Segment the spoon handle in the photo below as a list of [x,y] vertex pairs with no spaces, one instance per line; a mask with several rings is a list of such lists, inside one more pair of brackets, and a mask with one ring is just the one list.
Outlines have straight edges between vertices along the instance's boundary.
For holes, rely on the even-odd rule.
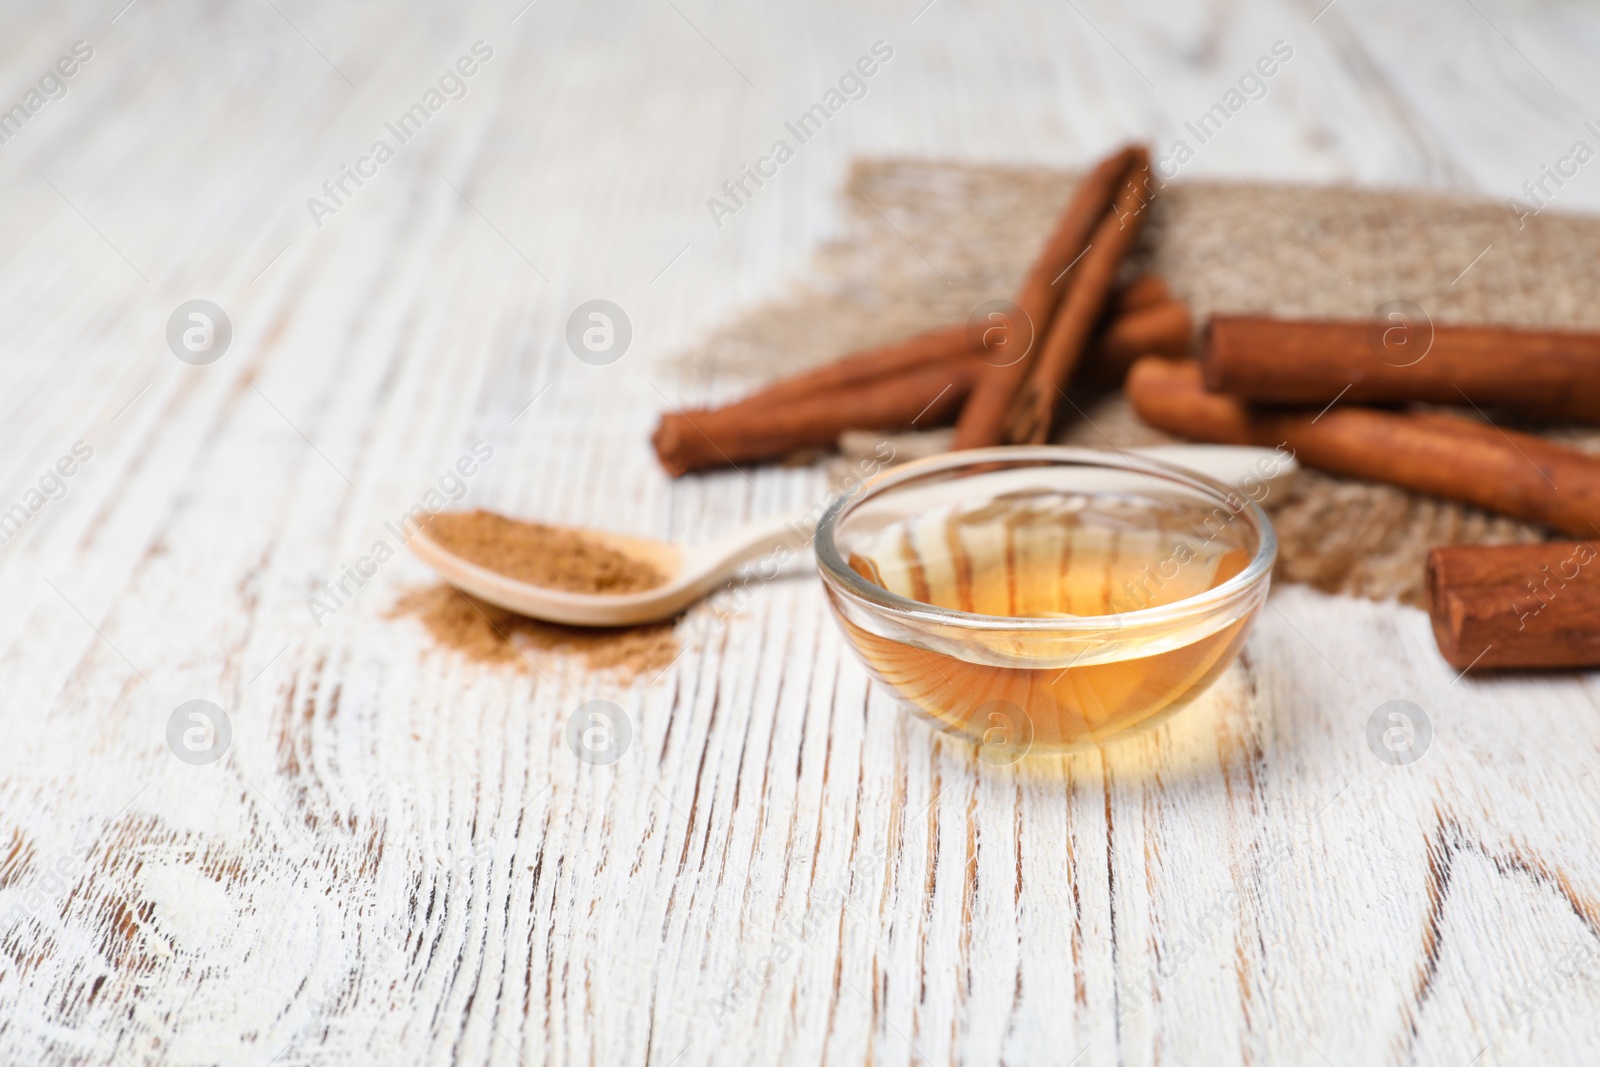
[[816,517],[813,511],[784,513],[754,521],[729,534],[688,549],[687,569],[704,570],[708,575],[725,576],[743,564],[770,555],[777,555],[787,550],[779,562],[792,558],[794,553],[810,545],[815,535]]

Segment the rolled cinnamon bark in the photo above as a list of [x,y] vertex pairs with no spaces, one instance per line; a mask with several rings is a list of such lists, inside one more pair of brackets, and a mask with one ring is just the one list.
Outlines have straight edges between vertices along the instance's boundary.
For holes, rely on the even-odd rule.
[[1029,365],[1048,333],[1050,322],[1064,288],[1062,276],[1083,253],[1095,230],[1110,209],[1117,192],[1144,149],[1129,146],[1099,163],[1079,184],[1047,244],[1035,262],[1015,301],[1032,330],[1032,346],[1023,356],[1002,366],[985,366],[973,386],[972,394],[961,411],[953,448],[960,449],[998,445],[1002,440],[1006,413],[1017,390],[1028,375]]
[[833,447],[843,431],[853,429],[892,431],[948,424],[967,395],[982,363],[967,354],[923,365],[905,373],[873,379],[853,386],[804,395],[782,403],[747,401],[712,410],[678,411],[664,415],[652,439],[661,465],[675,477],[692,470],[783,456],[804,447]]
[[1162,277],[1152,273],[1148,273],[1139,276],[1116,293],[1112,301],[1112,314],[1119,315],[1171,302],[1175,299]]
[[[739,403],[778,403],[859,384],[880,377],[898,374],[927,364],[981,350],[974,346],[970,324],[954,324],[925,331],[898,341],[854,352],[816,369],[791,376],[750,395]],[[1095,339],[1096,357],[1120,368],[1118,381],[1137,356],[1145,354],[1176,354],[1189,345],[1192,328],[1187,308],[1173,300],[1164,281],[1155,275],[1142,275],[1114,294],[1105,327]]]
[[1140,148],[1124,182],[1119,188],[1111,209],[1096,228],[1091,242],[1078,265],[1047,332],[1044,345],[1005,414],[1004,438],[1012,444],[1041,444],[1047,441],[1056,409],[1079,364],[1085,348],[1113,290],[1116,275],[1141,230],[1151,195],[1148,154]]
[[1552,542],[1536,544],[1449,546],[1430,551],[1427,567],[1427,600],[1436,642],[1445,660],[1458,669],[1531,668],[1566,668],[1600,666],[1600,565],[1600,544],[1593,542]]
[[[967,370],[949,370],[946,381],[955,381],[962,397],[969,391],[970,380],[983,370],[964,323],[924,332],[906,340],[855,353],[827,365],[781,381],[721,409],[665,415],[654,439],[662,465],[674,476],[705,467],[778,456],[823,442],[797,439],[819,437],[844,417],[857,418],[881,408],[880,398],[891,395],[894,385],[928,367],[967,360]],[[1113,313],[1135,303],[1140,309],[1110,319],[1095,341],[1087,362],[1097,370],[1096,381],[1118,382],[1135,357],[1151,353],[1175,355],[1187,352],[1190,329],[1187,309],[1173,301],[1152,305],[1146,301],[1167,291],[1156,278],[1153,284],[1130,283],[1114,300]],[[818,401],[797,410],[800,418],[821,412],[830,420],[810,435],[792,429],[796,413],[782,411],[801,400]],[[947,425],[957,414],[944,398],[917,421],[918,430]],[[760,435],[782,425],[792,427],[781,434],[774,430],[770,454],[747,455]],[[849,424],[845,429],[884,429],[890,426],[870,422]],[[694,427],[709,428],[708,436],[698,441]],[[858,394],[870,387],[873,391],[864,402]]]
[[761,390],[742,400],[740,404],[785,403],[807,395],[856,386],[876,378],[895,375],[923,366],[964,355],[971,351],[966,324],[956,324],[923,332],[906,339],[853,353],[816,369],[787,378]]
[[1442,414],[1396,414],[1342,404],[1322,412],[1252,409],[1236,398],[1206,392],[1197,364],[1146,358],[1135,363],[1124,388],[1138,416],[1159,429],[1212,443],[1288,446],[1302,464],[1335,473],[1378,481],[1469,504],[1578,535],[1600,533],[1600,458],[1532,436]]
[[1494,407],[1545,420],[1600,422],[1600,334],[1518,329],[1498,326],[1432,325],[1427,323],[1306,321],[1232,315],[1212,317],[1202,336],[1201,357],[1208,389],[1260,402],[1322,406],[1343,391],[1343,401],[1381,403],[1413,402]]
[[1096,385],[1120,385],[1134,362],[1143,356],[1152,355],[1170,359],[1184,358],[1190,355],[1193,338],[1192,319],[1187,305],[1174,300],[1147,306],[1113,319],[1095,340],[1084,360],[1082,376],[1088,383]]
[[[1114,296],[1110,311],[1083,358],[1083,375],[1095,385],[1120,385],[1134,362],[1142,356],[1153,355],[1174,359],[1191,356],[1194,334],[1192,317],[1187,305],[1161,296],[1168,291],[1161,279],[1144,275]],[[804,395],[825,393],[967,353],[980,356],[982,352],[969,346],[970,332],[959,324],[922,333],[906,340],[856,353],[818,369],[788,378],[749,396],[739,403],[784,402]]]

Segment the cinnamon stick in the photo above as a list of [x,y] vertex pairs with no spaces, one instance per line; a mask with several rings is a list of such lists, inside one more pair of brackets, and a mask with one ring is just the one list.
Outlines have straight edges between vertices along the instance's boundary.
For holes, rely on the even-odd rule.
[[[937,327],[898,341],[857,351],[816,369],[788,377],[745,398],[744,402],[785,403],[801,396],[857,385],[875,378],[889,376],[969,352],[979,352],[982,346],[969,323]],[[1146,273],[1116,292],[1106,326],[1096,338],[1098,353],[1115,364],[1120,363],[1123,373],[1139,354],[1173,354],[1182,333],[1182,347],[1188,348],[1190,326],[1187,308],[1174,302],[1163,279]]]
[[1149,424],[1172,433],[1213,443],[1288,446],[1305,465],[1340,474],[1382,482],[1469,504],[1578,535],[1600,533],[1600,458],[1532,436],[1442,414],[1397,414],[1341,404],[1322,412],[1251,409],[1239,399],[1206,392],[1199,365],[1146,358],[1135,363],[1124,388],[1137,414]]
[[1187,305],[1174,300],[1147,306],[1116,318],[1097,336],[1084,360],[1083,376],[1096,385],[1121,385],[1133,363],[1143,356],[1152,355],[1170,359],[1180,359],[1189,356],[1193,337],[1192,319]]
[[982,363],[966,354],[925,364],[897,375],[883,376],[847,387],[806,394],[782,403],[749,400],[713,410],[679,411],[665,414],[651,439],[661,464],[673,477],[697,469],[779,457],[804,447],[832,447],[845,429],[865,429],[890,431],[947,425],[967,395]]
[[1413,402],[1491,406],[1545,420],[1600,422],[1600,334],[1520,329],[1489,325],[1450,325],[1380,320],[1375,322],[1297,321],[1242,315],[1213,317],[1203,334],[1201,355],[1207,388],[1257,401],[1321,406],[1343,391],[1343,401],[1381,403]]
[[1600,565],[1600,542],[1549,542],[1537,544],[1453,546],[1432,549],[1427,562],[1427,603],[1437,644],[1446,661],[1459,669],[1600,667]]
[[1126,285],[1115,294],[1112,301],[1112,315],[1120,315],[1171,302],[1175,299],[1163,278],[1152,273],[1141,275]]
[[783,403],[808,395],[856,386],[876,378],[891,376],[916,369],[925,365],[960,356],[971,351],[967,325],[956,324],[923,332],[902,340],[853,353],[816,369],[786,378],[747,397],[740,404]]
[[1111,210],[1100,220],[1088,248],[1074,269],[1072,279],[1046,335],[1043,347],[1031,366],[1022,388],[1013,396],[1004,419],[1004,438],[1012,444],[1042,444],[1047,440],[1056,408],[1080,361],[1084,349],[1112,291],[1118,271],[1141,231],[1150,196],[1148,152],[1138,148],[1126,180],[1119,188]]
[[960,450],[1001,443],[1005,416],[1014,395],[1027,376],[1030,360],[1046,335],[1061,292],[1062,277],[1084,251],[1096,227],[1111,208],[1115,195],[1143,149],[1128,147],[1100,162],[1079,184],[1049,239],[1030,271],[1015,301],[1032,333],[1032,347],[1021,356],[1002,365],[985,366],[961,412],[953,447]]
[[[799,442],[798,436],[819,437],[826,431],[803,435],[791,429],[773,445],[769,455],[745,454],[760,433],[753,426],[792,426],[793,412],[776,416],[771,413],[803,399],[826,399],[830,402],[800,409],[801,415],[821,411],[829,421],[823,425],[830,428],[848,411],[851,417],[869,418],[880,397],[890,395],[891,385],[925,368],[964,360],[973,365],[964,371],[950,371],[947,376],[966,396],[971,378],[982,371],[978,349],[971,347],[968,325],[957,324],[921,333],[905,340],[854,353],[828,365],[785,379],[715,412],[700,411],[665,416],[654,438],[662,465],[675,476],[696,469],[782,455],[817,442]],[[1151,305],[1146,301],[1167,291],[1160,279],[1140,279],[1121,290],[1114,301],[1114,313],[1134,304],[1138,309],[1111,319],[1095,340],[1088,362],[1097,369],[1097,380],[1118,381],[1135,358],[1150,353],[1177,355],[1187,351],[1190,327],[1187,309],[1173,301]],[[950,423],[957,412],[942,402],[917,421],[916,428],[926,429]],[[869,421],[853,424],[845,429],[881,429],[893,424],[893,410],[884,411],[887,422]],[[847,395],[870,387],[874,390],[865,402],[869,410],[862,415],[861,398]],[[703,439],[692,427],[711,428]]]

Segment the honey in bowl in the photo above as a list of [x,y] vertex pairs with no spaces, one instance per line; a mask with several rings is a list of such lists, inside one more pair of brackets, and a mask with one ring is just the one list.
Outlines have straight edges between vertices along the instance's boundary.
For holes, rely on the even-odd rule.
[[[1260,531],[1233,510],[1195,495],[1152,488],[1142,491],[1073,493],[1054,488],[1021,489],[967,502],[945,502],[894,518],[891,511],[858,526],[840,547],[850,570],[866,581],[909,601],[992,619],[985,627],[952,638],[947,626],[920,635],[846,609],[832,584],[829,589],[847,635],[871,671],[940,727],[992,744],[1060,750],[1091,744],[1160,721],[1202,693],[1235,658],[1266,585],[1237,610],[1206,613],[1157,625],[1126,625],[1127,613],[1180,605],[1222,585],[1248,568],[1261,545]],[[1062,620],[1062,633],[1013,633],[1007,631],[1003,620]]]

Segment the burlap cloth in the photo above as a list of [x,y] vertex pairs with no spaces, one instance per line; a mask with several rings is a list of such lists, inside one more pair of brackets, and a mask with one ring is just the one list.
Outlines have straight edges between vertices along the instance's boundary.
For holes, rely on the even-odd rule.
[[[1505,204],[1405,192],[1180,181],[1163,188],[1131,269],[1156,270],[1193,309],[1197,323],[1214,310],[1365,319],[1386,300],[1410,300],[1439,322],[1481,322],[1600,329],[1600,220],[1544,213],[1520,227]],[[821,249],[808,273],[783,298],[757,308],[680,357],[685,374],[731,386],[752,386],[927,327],[963,320],[982,301],[1011,296],[1072,190],[1074,175],[1050,169],[917,161],[867,161],[856,164],[846,187],[841,234]],[[1332,592],[1418,602],[1427,548],[1440,544],[1542,540],[1546,530],[1389,487],[1306,472],[1281,499],[1267,501],[1281,541],[1279,577]],[[1056,440],[1101,448],[1172,440],[1138,421],[1121,395],[1073,396],[1082,413],[1070,412]],[[1600,434],[1588,429],[1543,427],[1537,432],[1600,452]]]

